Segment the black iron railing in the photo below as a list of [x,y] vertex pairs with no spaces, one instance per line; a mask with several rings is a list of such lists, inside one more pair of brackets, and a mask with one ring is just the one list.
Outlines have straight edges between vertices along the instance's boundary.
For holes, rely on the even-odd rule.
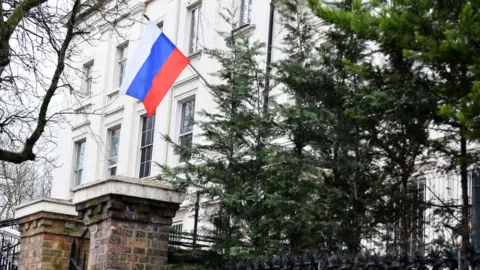
[[215,239],[211,237],[206,236],[198,235],[194,233],[173,231],[173,230],[169,232],[169,237],[168,244],[169,248],[192,249],[198,248],[199,249],[207,249],[211,247],[215,241]]
[[4,234],[2,234],[1,244],[0,251],[0,269],[5,270],[18,270],[18,260],[20,245],[20,241],[14,237]]
[[81,236],[77,239],[73,240],[72,244],[71,245],[70,253],[69,270],[84,270],[86,265],[87,258],[87,254],[88,246],[87,248],[83,247],[82,246],[86,238],[87,232],[88,234],[88,229],[85,229]]
[[372,256],[353,256],[342,254],[306,254],[298,256],[280,256],[270,259],[259,258],[255,260],[238,262],[230,262],[214,265],[208,265],[204,269],[215,270],[426,270],[430,269],[437,270],[450,270],[477,269],[480,265],[480,253],[472,253],[465,255],[461,255],[456,252],[445,251],[427,254],[426,256],[416,255],[394,255]]

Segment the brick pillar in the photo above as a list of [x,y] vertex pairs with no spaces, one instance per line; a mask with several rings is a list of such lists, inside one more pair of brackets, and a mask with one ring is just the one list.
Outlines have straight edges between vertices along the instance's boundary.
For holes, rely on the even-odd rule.
[[[71,202],[44,198],[17,207],[16,212],[16,216],[19,220],[21,240],[21,244],[19,260],[20,269],[68,269],[69,265],[70,249],[73,241],[84,235],[86,228],[81,220],[79,220],[75,214],[74,206]],[[87,238],[83,237],[84,241],[88,241],[88,233]]]
[[183,197],[169,187],[159,184],[155,181],[142,181],[137,179],[121,177],[113,178],[81,186],[73,190],[73,199],[80,217],[90,230],[90,242],[89,269],[163,269],[167,261],[168,229]]

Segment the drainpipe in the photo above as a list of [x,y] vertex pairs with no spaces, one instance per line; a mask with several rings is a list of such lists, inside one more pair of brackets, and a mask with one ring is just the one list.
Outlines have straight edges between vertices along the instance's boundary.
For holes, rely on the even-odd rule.
[[274,21],[275,7],[275,0],[270,0],[270,12],[269,17],[268,34],[267,45],[266,68],[266,72],[265,89],[263,97],[264,104],[263,105],[263,113],[266,114],[268,113],[269,92],[270,84],[271,62],[272,54],[273,32]]
[[195,249],[197,245],[198,229],[198,225],[199,219],[198,221],[199,216],[200,200],[200,192],[198,191],[197,190],[196,195],[195,210],[194,223],[193,242],[192,247],[193,245],[193,249]]
[[472,173],[472,213],[471,217],[472,225],[471,237],[474,250],[476,253],[480,252],[480,172],[478,169],[474,169]]

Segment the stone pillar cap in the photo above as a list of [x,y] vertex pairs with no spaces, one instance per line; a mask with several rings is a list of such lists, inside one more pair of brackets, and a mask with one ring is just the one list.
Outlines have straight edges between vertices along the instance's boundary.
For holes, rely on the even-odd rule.
[[184,194],[175,190],[172,186],[155,180],[143,180],[136,178],[121,176],[114,176],[96,181],[83,184],[72,189],[73,194],[72,203],[77,204],[106,195],[121,195],[174,203],[181,204],[184,199]]
[[71,201],[66,200],[56,199],[46,197],[42,198],[28,202],[24,204],[20,205],[15,208],[15,219],[21,218],[32,215],[36,213],[43,212],[76,216],[77,214],[75,207]]

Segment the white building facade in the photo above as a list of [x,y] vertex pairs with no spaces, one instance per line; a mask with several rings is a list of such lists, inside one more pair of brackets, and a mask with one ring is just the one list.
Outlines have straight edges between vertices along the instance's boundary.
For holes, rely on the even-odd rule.
[[[264,0],[190,0],[162,0],[144,1],[135,0],[128,2],[126,9],[126,19],[118,23],[126,27],[116,29],[109,25],[100,25],[100,34],[90,41],[80,41],[76,45],[81,49],[76,66],[83,71],[77,82],[82,95],[80,99],[65,98],[64,106],[74,108],[79,114],[68,118],[70,125],[62,130],[59,136],[60,140],[58,146],[61,166],[55,173],[52,188],[52,198],[70,199],[72,187],[116,175],[146,179],[155,178],[160,172],[159,164],[174,166],[180,164],[181,159],[165,141],[162,135],[167,135],[180,143],[189,143],[196,140],[197,128],[189,124],[192,118],[197,119],[199,111],[205,110],[209,111],[214,110],[215,106],[205,84],[194,70],[188,67],[183,71],[161,103],[152,118],[147,118],[143,104],[129,96],[119,95],[119,89],[128,59],[132,57],[146,25],[145,15],[157,24],[179,49],[190,58],[192,65],[210,82],[214,82],[215,78],[208,75],[219,69],[219,64],[211,60],[202,52],[202,48],[218,48],[224,46],[225,40],[218,32],[233,28],[220,16],[220,12],[231,11],[238,26],[236,30],[248,32],[252,39],[266,42],[268,33],[270,1]],[[193,211],[186,211],[192,200],[187,199],[174,219],[174,225],[178,229],[189,231],[193,230]],[[279,23],[274,24],[274,43],[279,43]],[[273,51],[273,59],[279,54],[277,49]]]
[[[69,116],[69,124],[58,135],[60,140],[58,145],[61,167],[55,171],[52,193],[53,198],[70,200],[72,196],[71,189],[79,185],[116,175],[146,179],[154,179],[160,172],[159,163],[174,167],[181,163],[181,157],[175,154],[172,147],[162,138],[166,134],[179,143],[190,143],[197,139],[198,128],[189,124],[191,119],[199,119],[198,111],[215,111],[215,105],[202,78],[189,66],[183,71],[161,103],[152,118],[147,118],[143,104],[129,96],[119,95],[119,89],[128,61],[133,55],[146,25],[145,15],[155,22],[181,51],[190,58],[191,64],[210,82],[215,82],[216,78],[209,76],[221,67],[202,52],[202,48],[220,48],[224,46],[225,40],[217,31],[230,31],[232,26],[225,22],[220,13],[230,9],[234,14],[237,30],[247,32],[253,40],[267,42],[269,24],[270,0],[150,0],[130,0],[126,6],[125,19],[119,20],[120,30],[109,25],[98,25],[100,34],[91,41],[78,41],[80,53],[75,65],[84,72],[78,78],[78,89],[84,96],[79,99],[65,98],[65,107],[74,108],[80,114]],[[445,203],[460,200],[460,180],[455,176],[446,177],[433,174],[426,176],[420,194],[425,200]],[[176,230],[192,231],[194,226],[194,194],[190,194],[182,205],[172,223]],[[282,27],[276,19],[273,28],[273,62],[281,57],[279,49],[282,37]],[[428,242],[438,232],[433,228],[422,228],[427,235],[420,240]],[[418,213],[425,219],[433,213],[424,211]],[[443,232],[446,238],[452,237],[451,232]]]

